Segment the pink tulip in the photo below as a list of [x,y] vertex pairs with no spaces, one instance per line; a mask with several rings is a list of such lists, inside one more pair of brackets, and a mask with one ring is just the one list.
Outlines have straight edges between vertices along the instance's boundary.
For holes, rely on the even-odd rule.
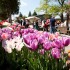
[[42,49],[38,51],[41,55],[44,55],[45,51],[46,50]]
[[43,32],[43,35],[46,37],[50,36],[49,35],[49,33],[47,32]]
[[57,39],[60,34],[59,32],[58,32],[57,33],[56,31],[55,36]]
[[21,27],[20,23],[19,25],[18,23],[18,27]]
[[20,27],[16,27],[16,31],[19,31],[20,29]]
[[14,22],[13,26],[17,26],[16,22],[15,24]]
[[38,34],[43,34],[43,31],[38,31]]
[[54,40],[55,39],[55,35],[53,34],[49,34],[49,40]]
[[6,40],[8,38],[8,34],[6,33],[2,33],[1,37],[2,37],[3,40]]

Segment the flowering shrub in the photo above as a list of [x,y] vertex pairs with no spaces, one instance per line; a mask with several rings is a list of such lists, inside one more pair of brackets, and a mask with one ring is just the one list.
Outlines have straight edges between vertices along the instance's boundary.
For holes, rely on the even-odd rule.
[[63,66],[65,63],[65,58],[67,57],[64,57],[64,48],[70,44],[70,37],[61,36],[57,31],[55,34],[47,33],[49,32],[38,31],[34,29],[29,28],[25,29],[20,29],[20,28],[15,30],[15,28],[13,27],[9,28],[11,27],[8,27],[0,29],[0,41],[1,49],[0,54],[2,50],[4,56],[5,57],[3,57],[10,66],[11,70],[13,68],[14,70],[18,70],[16,69],[20,70],[24,69],[29,70],[62,70]]

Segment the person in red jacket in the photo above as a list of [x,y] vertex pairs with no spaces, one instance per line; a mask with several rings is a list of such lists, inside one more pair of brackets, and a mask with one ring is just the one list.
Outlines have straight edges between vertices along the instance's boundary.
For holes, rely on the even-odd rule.
[[44,29],[47,31],[48,31],[48,27],[50,23],[50,19],[47,19],[44,25]]

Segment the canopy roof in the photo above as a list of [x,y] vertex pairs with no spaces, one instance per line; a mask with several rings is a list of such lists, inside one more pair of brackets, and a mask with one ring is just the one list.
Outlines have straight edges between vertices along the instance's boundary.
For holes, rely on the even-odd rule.
[[24,18],[31,21],[31,22],[41,19],[35,16],[31,16],[26,18]]
[[57,16],[56,14],[55,19],[61,19],[61,18],[58,14]]

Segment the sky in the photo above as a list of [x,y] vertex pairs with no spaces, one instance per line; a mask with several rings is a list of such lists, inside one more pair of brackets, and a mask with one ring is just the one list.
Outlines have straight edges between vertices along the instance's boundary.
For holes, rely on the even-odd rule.
[[20,12],[24,15],[28,16],[29,11],[31,11],[32,14],[34,10],[38,7],[39,7],[40,3],[40,0],[20,0],[20,4],[21,2],[20,7],[19,13]]
[[[19,12],[20,12],[24,15],[28,16],[29,12],[30,10],[32,14],[33,13],[35,9],[39,7],[40,5],[40,1],[42,0],[20,0],[20,8]],[[52,3],[57,4],[55,3],[57,2],[53,1],[49,4],[54,4]],[[39,12],[41,14],[44,12]]]
[[[30,10],[32,14],[33,13],[35,9],[39,7],[40,5],[40,1],[42,0],[20,0],[20,4],[19,13],[21,12],[23,16],[27,16],[27,18]],[[19,14],[17,15],[12,15],[12,19],[14,19],[16,16],[17,18]],[[39,14],[43,14],[45,12],[36,12]],[[52,3],[53,5],[53,0],[50,4]]]
[[[32,13],[33,13],[35,9],[39,7],[40,5],[40,0],[20,0],[20,4],[19,13],[20,11],[23,15],[24,16],[28,16],[30,10],[31,12]],[[50,4],[55,4],[53,3],[57,4],[55,1],[51,1],[53,2],[50,2]],[[12,17],[17,17],[18,15],[14,16]],[[42,14],[44,12],[39,13]],[[70,1],[70,0],[69,0],[69,1]]]

